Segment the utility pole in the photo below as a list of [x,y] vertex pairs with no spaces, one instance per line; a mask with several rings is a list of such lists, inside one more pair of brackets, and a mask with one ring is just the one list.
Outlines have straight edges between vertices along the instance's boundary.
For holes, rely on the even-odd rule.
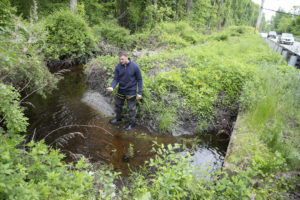
[[266,0],[262,0],[259,13],[257,20],[256,27],[254,31],[254,33],[255,35],[257,30],[258,31],[261,21],[262,17],[262,14],[264,2]]

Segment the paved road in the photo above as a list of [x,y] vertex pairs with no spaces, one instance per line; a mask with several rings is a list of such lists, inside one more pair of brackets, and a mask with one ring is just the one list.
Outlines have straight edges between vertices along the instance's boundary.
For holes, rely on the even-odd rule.
[[299,55],[300,55],[300,42],[294,42],[294,44],[292,45],[283,45],[283,44],[281,45],[293,52]]
[[[288,45],[282,44],[280,45],[287,49],[295,53],[296,54],[300,55],[300,42],[295,41],[293,45]],[[261,33],[262,38],[263,37],[267,37],[267,34],[265,33]],[[270,39],[276,42],[278,41],[278,38],[274,39]]]

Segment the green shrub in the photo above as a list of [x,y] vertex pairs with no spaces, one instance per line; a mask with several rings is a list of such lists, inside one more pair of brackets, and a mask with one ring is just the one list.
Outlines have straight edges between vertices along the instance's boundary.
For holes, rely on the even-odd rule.
[[247,26],[230,26],[232,27],[228,27],[226,31],[232,36],[239,36],[243,34],[252,34],[254,31],[253,27]]
[[[246,81],[253,79],[253,68],[244,61],[239,62],[235,54],[241,54],[238,48],[242,43],[234,45],[231,41],[227,43],[218,43],[214,42],[209,45],[189,47],[178,50],[170,50],[147,56],[142,57],[137,61],[143,72],[158,71],[154,76],[149,72],[150,79],[145,82],[145,89],[150,88],[151,93],[150,97],[153,101],[157,101],[168,107],[168,110],[172,110],[179,103],[165,103],[161,98],[170,93],[177,93],[182,102],[175,110],[191,110],[194,115],[198,116],[201,121],[211,121],[214,113],[214,105],[221,91],[227,96],[223,103],[229,102],[232,100],[237,100]],[[162,107],[150,102],[144,110],[143,104],[141,109],[147,113],[149,105],[153,106],[152,112],[155,112],[156,107]],[[230,48],[228,43],[231,44]]]
[[56,60],[65,57],[70,57],[71,59],[78,58],[82,56],[89,55],[96,50],[96,47],[92,32],[91,31],[87,24],[81,16],[75,14],[69,10],[59,10],[52,14],[47,17],[44,22],[44,27],[45,31],[47,31],[45,48],[43,50],[48,61],[49,60]]
[[178,48],[179,47],[186,47],[190,45],[199,43],[204,41],[204,37],[200,34],[193,28],[190,26],[188,22],[181,21],[176,23],[170,22],[165,22],[156,24],[154,28],[149,31],[144,31],[144,32],[140,34],[136,34],[137,40],[138,45],[137,43],[138,48],[145,48],[145,46],[149,48],[156,48],[161,46],[174,47]]
[[[3,124],[5,125],[6,130],[8,134],[13,135],[23,132],[25,132],[28,124],[27,119],[24,115],[23,110],[20,108],[19,103],[20,94],[11,86],[8,86],[2,83],[0,83],[0,96],[1,100],[0,105],[0,116],[2,116],[4,120]],[[0,134],[1,134],[5,131],[0,127]]]
[[229,37],[230,36],[226,33],[218,33],[220,34],[216,34],[214,38],[216,39],[214,40],[220,41],[224,41],[228,39]]
[[[24,140],[18,136],[11,139],[6,137],[1,136],[0,141],[1,144],[0,149],[1,156],[0,161],[1,170],[0,175],[0,198],[3,199],[59,199],[88,199],[100,197],[98,196],[97,191],[93,184],[96,180],[94,175],[90,172],[84,159],[82,159],[73,167],[70,165],[65,164],[61,161],[64,156],[58,152],[58,150],[49,149],[49,147],[42,142],[35,143],[31,142],[26,145],[26,149],[18,148]],[[101,173],[101,179],[98,184],[102,184],[107,191],[101,191],[103,197],[110,198],[112,194],[111,185],[111,179],[105,179],[103,178],[108,175],[104,170]],[[110,178],[115,177],[114,173],[110,173]],[[109,191],[110,188],[110,193],[104,196],[105,192]]]
[[[36,47],[43,43],[44,39],[38,24],[34,22],[29,24],[17,19],[13,22],[15,23],[14,28],[7,27],[7,30],[0,32],[0,79],[4,84],[13,86],[16,90],[20,91],[24,94],[30,94],[34,91],[42,95],[45,95],[45,91],[50,92],[55,87],[59,77],[51,74],[46,66],[40,52],[41,48]],[[26,95],[22,97],[25,98]]]
[[176,115],[175,111],[164,111],[166,112],[162,112],[159,122],[159,126],[160,130],[164,132],[168,130],[172,130],[172,123],[174,123],[176,119],[176,118],[175,114]]
[[99,25],[93,27],[94,34],[96,34],[100,39],[104,39],[105,40],[109,43],[118,47],[125,49],[131,49],[133,46],[134,40],[132,35],[130,35],[130,31],[127,29],[120,26],[114,21],[110,20],[109,23],[105,22],[103,22]]
[[14,22],[13,16],[16,11],[15,9],[11,7],[10,2],[7,0],[2,0],[0,3],[0,28],[4,28],[6,26],[12,26],[13,20]]

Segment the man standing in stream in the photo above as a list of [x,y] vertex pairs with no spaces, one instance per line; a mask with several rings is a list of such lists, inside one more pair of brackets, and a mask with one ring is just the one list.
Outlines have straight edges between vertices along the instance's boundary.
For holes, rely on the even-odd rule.
[[[113,92],[114,88],[119,84],[119,88],[115,98],[116,114],[116,118],[110,121],[111,124],[115,124],[122,120],[122,111],[124,104],[125,100],[127,100],[128,109],[130,118],[128,126],[124,129],[127,131],[131,130],[135,125],[136,103],[136,99],[141,99],[142,97],[143,82],[142,79],[141,71],[139,67],[136,63],[132,62],[128,56],[127,52],[123,51],[118,53],[120,63],[115,67],[114,78],[112,82],[110,87],[105,89],[109,92]],[[138,87],[138,94],[137,91],[137,85]]]

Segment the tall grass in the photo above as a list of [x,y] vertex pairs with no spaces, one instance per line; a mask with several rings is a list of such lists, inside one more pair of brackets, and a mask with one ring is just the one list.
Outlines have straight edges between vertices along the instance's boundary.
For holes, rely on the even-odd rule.
[[[260,136],[263,140],[273,152],[279,152],[287,161],[291,168],[299,169],[300,163],[300,155],[298,149],[298,143],[300,135],[300,100],[299,95],[300,89],[299,85],[300,81],[300,72],[290,66],[284,65],[268,65],[266,64],[257,69],[257,76],[259,79],[255,87],[257,88],[252,88],[253,94],[251,107],[246,112],[245,118],[249,125],[249,129]],[[254,87],[255,83],[251,86]]]

